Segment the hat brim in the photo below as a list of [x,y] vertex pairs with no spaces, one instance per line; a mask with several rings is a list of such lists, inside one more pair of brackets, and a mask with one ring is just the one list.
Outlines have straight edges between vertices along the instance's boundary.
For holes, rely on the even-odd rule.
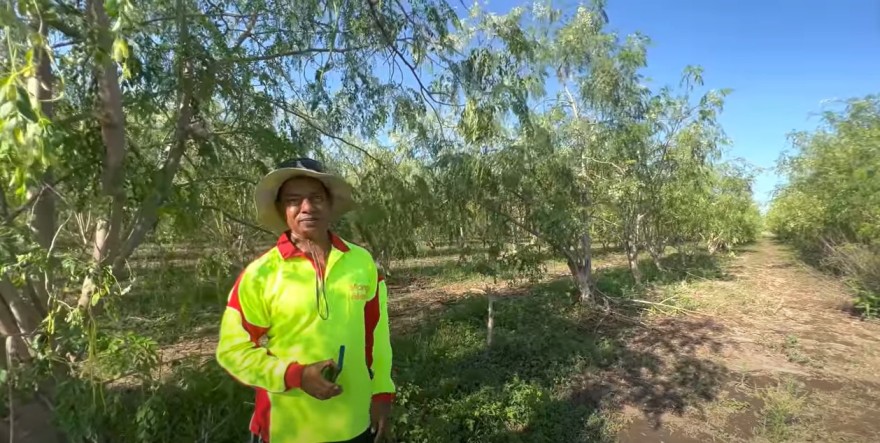
[[289,230],[286,222],[276,207],[276,201],[279,189],[285,182],[293,178],[306,177],[321,181],[331,195],[332,203],[331,221],[336,221],[353,208],[354,204],[351,186],[341,178],[333,174],[323,173],[297,168],[280,168],[265,175],[257,185],[255,191],[255,203],[259,222],[273,232],[279,234]]

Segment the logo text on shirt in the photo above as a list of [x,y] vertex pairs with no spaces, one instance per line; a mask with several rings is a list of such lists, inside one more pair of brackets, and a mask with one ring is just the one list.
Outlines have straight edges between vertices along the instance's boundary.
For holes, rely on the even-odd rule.
[[352,300],[363,301],[369,299],[370,286],[365,284],[352,283],[349,290],[350,294]]

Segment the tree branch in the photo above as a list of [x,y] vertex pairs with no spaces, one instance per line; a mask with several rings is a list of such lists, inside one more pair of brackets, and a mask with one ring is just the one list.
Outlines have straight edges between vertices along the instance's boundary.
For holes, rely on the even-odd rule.
[[190,42],[189,24],[183,11],[185,7],[182,0],[178,0],[176,7],[180,16],[177,25],[179,36],[179,43],[175,55],[180,86],[178,91],[177,110],[171,145],[162,167],[157,173],[152,192],[144,199],[137,213],[129,235],[114,260],[112,270],[116,273],[121,270],[124,263],[145,238],[148,232],[153,229],[158,220],[158,212],[171,190],[173,180],[180,166],[181,160],[191,135],[189,128],[194,114],[193,103],[193,72],[191,55],[188,49]]
[[143,26],[160,22],[169,21],[175,21],[181,18],[245,18],[256,17],[256,14],[243,14],[229,13],[223,12],[225,13],[205,14],[199,13],[195,14],[173,15],[156,17],[139,22],[138,25]]
[[270,231],[261,227],[248,222],[229,213],[218,207],[209,205],[203,205],[199,208],[206,210],[210,210],[213,211],[218,212],[227,218],[235,222],[258,231],[272,235],[273,233]]
[[3,200],[5,213],[4,224],[9,224],[11,222],[25,211],[47,191],[54,191],[54,187],[73,176],[77,172],[78,172],[85,168],[79,168],[79,169],[72,171],[61,177],[54,180],[50,183],[44,183],[39,192],[32,195],[25,203],[9,212],[7,205],[6,207],[5,196]]
[[257,14],[253,14],[250,19],[244,32],[240,35],[232,49],[235,50],[239,48],[251,35],[257,20]]
[[278,58],[287,57],[300,56],[309,54],[328,53],[342,53],[358,51],[370,48],[370,45],[359,46],[346,48],[311,48],[297,49],[275,53],[249,57],[237,58],[231,58],[220,60],[221,63],[247,63],[270,60]]
[[[419,85],[422,95],[430,105],[430,101],[435,101],[440,104],[444,104],[432,96],[431,92],[423,83],[416,69],[400,51],[395,44],[395,41],[386,29],[375,8],[375,2],[372,0],[366,0],[372,17],[374,21],[379,28],[383,37],[386,41],[386,46],[394,52],[397,56],[407,67],[414,76],[415,79]],[[436,108],[435,110],[431,104],[432,110],[437,114]]]
[[75,40],[82,40],[83,34],[81,30],[67,17],[63,15],[68,15],[80,18],[83,18],[83,13],[78,9],[58,1],[53,5],[64,14],[59,14],[53,19],[44,19],[47,25],[57,30],[66,36]]
[[536,230],[520,222],[510,215],[500,210],[485,204],[482,204],[485,208],[509,221],[511,223],[523,230],[529,233],[538,239],[545,242],[559,252],[568,260],[574,262],[578,261],[572,257],[568,250],[562,247],[557,243],[551,240]]
[[198,178],[190,180],[189,182],[181,183],[180,186],[189,186],[201,182],[206,182],[218,180],[227,181],[235,181],[247,183],[253,185],[257,185],[256,181],[246,177],[237,176],[233,175],[226,175],[224,176],[215,176],[202,178]]
[[293,108],[289,107],[282,103],[276,101],[276,106],[277,106],[284,111],[292,114],[303,120],[306,124],[325,136],[338,141],[361,152],[369,158],[379,164],[384,165],[382,161],[373,156],[367,149],[332,133],[313,121],[311,118],[304,113]]

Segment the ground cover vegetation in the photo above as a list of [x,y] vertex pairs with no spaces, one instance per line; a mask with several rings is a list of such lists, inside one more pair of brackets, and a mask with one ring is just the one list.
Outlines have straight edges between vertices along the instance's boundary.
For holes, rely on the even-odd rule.
[[[564,13],[541,1],[499,15],[438,1],[239,1],[163,0],[136,4],[126,0],[6,2],[0,11],[4,39],[0,83],[0,182],[0,318],[4,434],[54,441],[243,442],[252,408],[252,391],[234,382],[212,359],[216,329],[231,283],[243,266],[273,244],[273,235],[253,222],[252,185],[277,162],[297,155],[314,155],[353,183],[360,207],[335,226],[341,235],[370,249],[386,271],[391,289],[395,376],[400,389],[393,434],[400,441],[616,441],[624,402],[639,403],[652,418],[714,398],[727,369],[681,342],[710,325],[698,322],[657,336],[659,349],[679,349],[671,358],[636,343],[648,319],[705,307],[678,290],[700,282],[725,282],[740,247],[756,240],[763,226],[750,189],[754,171],[742,162],[725,160],[726,137],[717,120],[729,90],[707,87],[699,66],[683,66],[680,84],[652,86],[642,73],[649,59],[647,35],[617,35],[600,1]],[[829,130],[800,137],[801,152],[790,161],[791,183],[774,202],[768,225],[783,239],[825,250],[828,266],[850,278],[865,313],[875,312],[877,292],[870,275],[878,231],[870,200],[880,194],[856,185],[876,172],[877,104],[870,100],[854,102],[845,114],[829,116]],[[765,435],[786,437],[777,412],[764,422]],[[822,202],[823,212],[798,219],[804,201]],[[831,195],[854,195],[838,208]]]

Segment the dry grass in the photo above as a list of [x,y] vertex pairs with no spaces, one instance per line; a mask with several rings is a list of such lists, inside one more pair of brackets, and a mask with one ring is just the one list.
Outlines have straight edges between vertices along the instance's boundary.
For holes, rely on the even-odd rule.
[[[764,267],[751,263],[744,263],[740,259],[731,270],[731,278],[727,280],[719,280],[699,279],[695,281],[685,281],[662,288],[662,293],[658,295],[672,304],[709,315],[721,317],[740,316],[771,316],[778,312],[787,299],[781,290],[786,284],[786,279],[778,277]],[[767,293],[779,295],[775,297],[766,297]]]
[[[662,349],[646,349],[658,357],[655,374],[646,367],[633,380],[651,375],[661,382],[686,377],[696,361],[712,361],[728,375],[713,387],[718,395],[699,398],[679,412],[654,417],[664,424],[659,430],[642,415],[646,407],[637,397],[623,398],[621,409],[608,409],[606,417],[621,434],[635,436],[628,441],[662,441],[673,443],[696,441],[753,442],[837,441],[880,442],[880,426],[871,414],[880,408],[880,323],[853,318],[839,308],[850,298],[843,284],[798,262],[791,253],[767,239],[724,262],[722,275],[692,275],[673,281],[660,280],[650,284],[650,300],[673,307],[652,306],[648,316],[638,319],[640,330],[626,344],[637,347],[640,337],[668,337],[676,334],[680,340]],[[404,333],[457,301],[488,289],[498,296],[517,296],[531,283],[496,283],[461,264],[457,256],[439,254],[396,263],[390,275],[392,325],[396,334]],[[595,274],[616,284],[625,281],[627,261],[622,254],[606,254],[594,261]],[[163,361],[204,353],[213,346],[211,338],[191,337],[163,350]],[[563,262],[548,260],[542,282],[568,278],[568,270]],[[610,375],[592,374],[595,384],[620,393],[628,391],[624,383]],[[700,340],[693,324],[702,319],[723,325],[705,333],[710,340]],[[608,327],[600,314],[583,326],[593,332]],[[619,371],[624,374],[638,365],[637,361],[621,361]],[[680,365],[667,364],[683,356],[690,358]],[[696,377],[694,383],[706,381]]]
[[806,433],[808,425],[803,415],[808,403],[808,396],[803,385],[796,380],[789,378],[773,386],[757,389],[755,394],[763,403],[763,407],[759,413],[759,426],[755,442],[764,442],[779,443],[791,441],[800,441]]
[[[842,283],[799,262],[790,251],[769,240],[763,240],[725,265],[729,279],[693,279],[655,288],[654,299],[699,313],[697,317],[710,317],[724,326],[716,339],[724,344],[720,350],[702,348],[697,355],[709,358],[731,371],[731,377],[715,398],[692,407],[679,416],[663,415],[664,427],[623,441],[663,441],[669,443],[708,441],[768,443],[813,441],[880,442],[880,426],[874,414],[880,407],[880,323],[856,319],[840,308],[852,297]],[[676,318],[685,327],[684,319],[696,317],[671,310],[654,309],[648,323]],[[641,430],[646,428],[638,417],[626,427]],[[630,436],[625,429],[621,435]]]

